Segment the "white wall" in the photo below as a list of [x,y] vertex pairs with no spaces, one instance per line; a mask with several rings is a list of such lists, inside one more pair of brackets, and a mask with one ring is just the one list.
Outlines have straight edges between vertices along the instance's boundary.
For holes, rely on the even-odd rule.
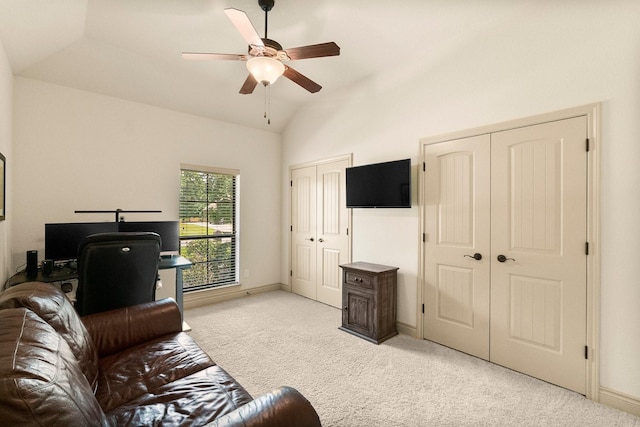
[[11,196],[12,194],[11,188],[12,182],[11,172],[13,168],[12,161],[12,130],[13,76],[2,44],[0,41],[0,152],[6,157],[6,181],[5,190],[6,192],[5,221],[0,221],[0,283],[4,283],[7,277],[11,276],[10,257],[10,235],[13,212],[10,211],[12,204]]
[[279,282],[281,197],[280,186],[281,152],[279,135],[149,106],[23,78],[16,78],[14,89],[14,192],[12,262],[14,269],[25,263],[25,250],[38,249],[39,260],[44,259],[44,224],[50,222],[114,221],[114,214],[75,214],[74,210],[111,210],[117,208],[135,210],[162,210],[161,214],[123,214],[127,220],[178,220],[180,163],[240,169],[240,271],[249,270],[249,277],[240,276],[243,287],[248,288]]
[[[465,40],[457,39],[455,49],[438,48],[436,39],[425,40],[422,48],[416,45],[416,58],[392,58],[389,71],[371,78],[357,87],[345,88],[338,94],[321,98],[298,113],[283,135],[283,175],[291,165],[351,152],[355,165],[410,157],[416,166],[420,155],[418,139],[597,102],[602,102],[602,202],[601,213],[602,253],[601,356],[600,363],[601,385],[640,398],[640,309],[640,262],[640,222],[636,219],[640,206],[640,61],[640,3],[629,1],[589,2],[533,2],[513,16]],[[398,320],[411,326],[417,325],[416,300],[419,265],[419,209],[416,203],[411,210],[353,210],[353,259],[399,266]],[[286,284],[289,258],[288,229],[288,191],[283,183],[283,251],[281,279]]]

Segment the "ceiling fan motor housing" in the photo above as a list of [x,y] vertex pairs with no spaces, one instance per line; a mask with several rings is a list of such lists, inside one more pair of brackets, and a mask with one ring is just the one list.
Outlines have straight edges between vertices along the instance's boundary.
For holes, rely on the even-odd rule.
[[279,60],[284,61],[290,60],[283,48],[279,43],[274,40],[266,38],[262,38],[264,49],[260,47],[250,46],[248,48],[248,52],[250,56],[266,56],[275,58]]

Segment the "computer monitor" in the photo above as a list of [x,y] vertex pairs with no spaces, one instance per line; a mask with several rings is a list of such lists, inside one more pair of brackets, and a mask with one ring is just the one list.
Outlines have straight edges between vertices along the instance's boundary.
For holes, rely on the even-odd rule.
[[156,221],[130,222],[120,221],[118,224],[118,231],[123,232],[154,232],[160,235],[162,243],[161,252],[179,251],[179,221]]
[[45,259],[50,259],[54,261],[76,260],[77,256],[78,246],[88,235],[99,233],[114,232],[118,232],[118,224],[114,222],[96,222],[92,223],[53,223],[45,224]]

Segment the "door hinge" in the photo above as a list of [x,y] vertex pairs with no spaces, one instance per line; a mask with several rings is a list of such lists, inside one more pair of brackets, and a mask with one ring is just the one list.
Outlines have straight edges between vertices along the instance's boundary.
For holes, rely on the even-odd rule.
[[291,233],[293,231],[293,227],[291,224],[290,229]]
[[291,179],[290,181],[290,185],[292,188],[293,184],[293,182]]
[[426,162],[423,162],[423,172],[427,171],[426,170]]
[[349,234],[349,230],[347,227],[346,232],[347,237]]
[[585,242],[585,255],[589,255],[589,242]]
[[422,304],[422,312],[424,315],[425,311],[425,306],[426,305]]
[[422,242],[425,243],[426,241],[426,233],[422,233]]
[[293,273],[292,275],[292,270],[290,270],[290,277],[292,277]]
[[586,138],[586,151],[589,152],[590,150],[590,139],[588,138]]
[[588,346],[585,345],[584,350],[584,355],[585,359],[589,360],[588,359]]

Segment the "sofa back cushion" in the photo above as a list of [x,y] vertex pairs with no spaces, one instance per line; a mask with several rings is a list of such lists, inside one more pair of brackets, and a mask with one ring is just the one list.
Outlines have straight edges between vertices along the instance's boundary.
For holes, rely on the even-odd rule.
[[53,285],[39,282],[28,282],[9,288],[0,295],[0,309],[24,307],[29,309],[50,325],[66,342],[77,360],[93,391],[97,390],[98,372],[98,358],[96,349],[92,340],[79,316],[73,306],[64,293]]
[[2,425],[33,425],[50,426],[97,425],[108,426],[109,422],[97,401],[88,382],[81,369],[79,363],[66,342],[48,323],[26,308],[0,309],[0,391],[0,412]]

